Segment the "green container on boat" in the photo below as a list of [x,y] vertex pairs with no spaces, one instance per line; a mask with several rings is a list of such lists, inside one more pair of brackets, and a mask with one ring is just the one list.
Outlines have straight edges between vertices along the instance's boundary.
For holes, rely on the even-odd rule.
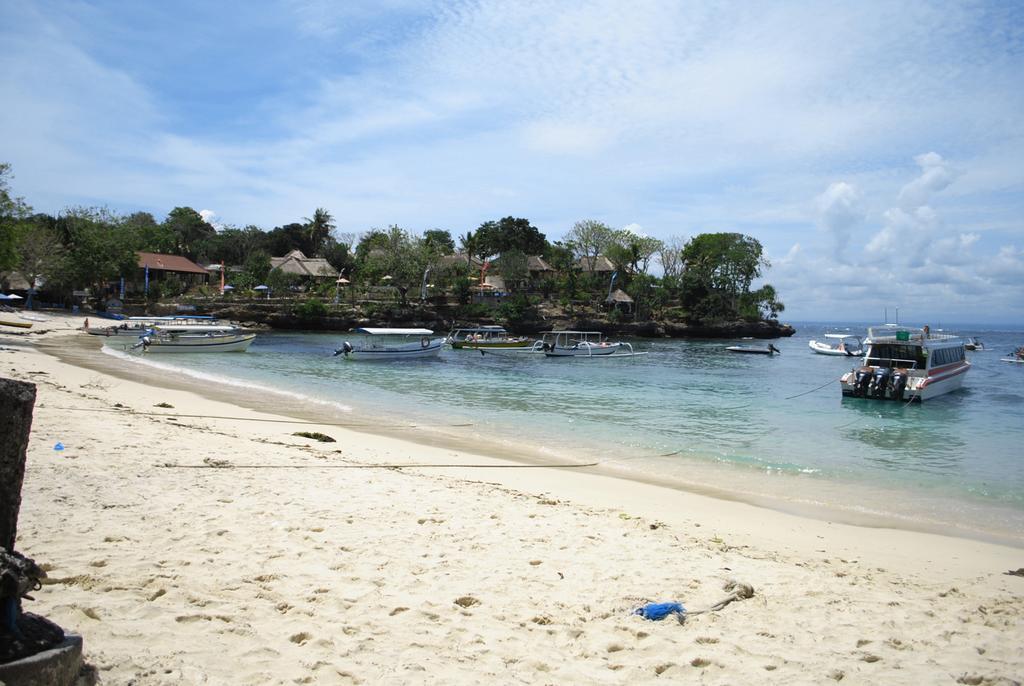
[[909,341],[909,332],[905,331],[896,331],[896,341]]

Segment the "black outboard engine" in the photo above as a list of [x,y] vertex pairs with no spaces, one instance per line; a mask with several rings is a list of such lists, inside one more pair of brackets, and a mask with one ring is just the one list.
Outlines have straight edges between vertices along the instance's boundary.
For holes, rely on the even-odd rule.
[[901,368],[895,370],[892,374],[891,384],[892,384],[891,398],[895,400],[902,400],[904,391],[909,380],[909,370]]
[[857,397],[862,397],[867,396],[868,388],[872,380],[873,369],[870,367],[863,367],[855,371],[855,376],[853,394]]
[[345,341],[342,347],[334,352],[334,356],[337,356],[343,353],[346,357],[353,352],[353,347],[349,341]]
[[877,367],[874,372],[874,376],[872,384],[875,397],[884,399],[889,386],[892,370],[887,367]]

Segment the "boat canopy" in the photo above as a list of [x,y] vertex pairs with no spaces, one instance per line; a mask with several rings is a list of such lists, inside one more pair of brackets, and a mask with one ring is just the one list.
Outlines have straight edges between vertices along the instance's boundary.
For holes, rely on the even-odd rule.
[[429,329],[419,328],[356,328],[357,332],[373,335],[432,335],[433,331]]
[[824,338],[836,339],[840,339],[855,338],[860,339],[861,337],[857,335],[853,334],[825,333]]
[[457,328],[453,331],[457,333],[507,333],[507,331],[504,327],[497,325],[483,325],[485,326]]

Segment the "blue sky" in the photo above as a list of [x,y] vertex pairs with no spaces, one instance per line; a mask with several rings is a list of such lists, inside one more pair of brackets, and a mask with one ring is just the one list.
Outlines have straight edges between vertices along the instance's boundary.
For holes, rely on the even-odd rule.
[[873,320],[887,307],[914,321],[1024,322],[1024,5],[1010,2],[846,3],[476,1],[276,2],[22,2],[0,3],[0,160],[13,163],[13,188],[38,210],[55,213],[71,205],[103,205],[122,212],[146,210],[160,218],[177,205],[203,210],[223,224],[269,228],[309,216],[317,206],[330,209],[343,233],[396,224],[414,232],[439,227],[460,235],[486,221],[510,215],[527,217],[554,241],[580,219],[595,219],[664,239],[712,231],[740,231],[760,239],[773,265],[765,274],[787,305],[786,319]]

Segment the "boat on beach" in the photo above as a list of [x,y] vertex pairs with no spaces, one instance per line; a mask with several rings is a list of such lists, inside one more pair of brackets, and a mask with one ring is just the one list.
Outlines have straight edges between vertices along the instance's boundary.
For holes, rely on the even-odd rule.
[[104,347],[131,352],[157,353],[245,352],[256,338],[256,333],[248,333],[236,325],[198,324],[158,324],[138,332],[111,335],[104,339]]
[[749,354],[758,354],[771,356],[772,355],[782,353],[773,344],[769,344],[766,348],[746,346],[730,346],[726,347],[726,351],[734,353]]
[[892,325],[869,327],[865,344],[867,348],[862,365],[843,375],[840,380],[842,396],[910,401],[923,401],[959,389],[971,365],[966,359],[964,339],[952,334],[931,332],[928,326],[917,328]]
[[834,356],[859,356],[863,355],[863,344],[860,337],[852,334],[836,333],[827,333],[824,335],[825,341],[810,340],[808,345],[815,353]]
[[435,357],[440,353],[445,338],[438,337],[432,338],[434,331],[423,328],[359,328],[355,331],[369,336],[354,343],[345,340],[342,346],[334,352],[334,356],[344,355],[344,359],[369,360],[411,359]]
[[523,336],[513,336],[503,327],[496,325],[453,329],[446,341],[453,349],[482,350],[507,349],[525,349],[533,345],[533,339]]

